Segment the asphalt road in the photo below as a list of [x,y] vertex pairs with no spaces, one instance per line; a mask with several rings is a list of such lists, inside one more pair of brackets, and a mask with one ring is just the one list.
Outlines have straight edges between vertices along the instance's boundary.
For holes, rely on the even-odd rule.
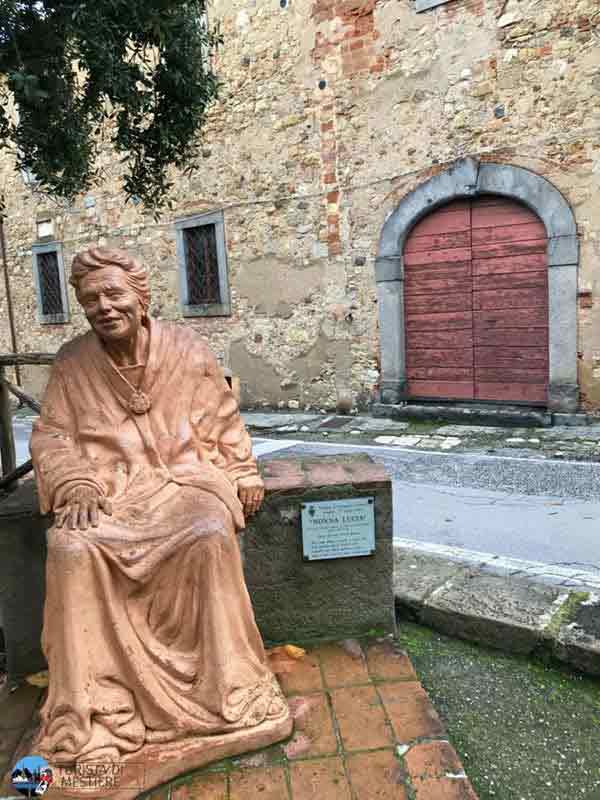
[[[255,452],[258,457],[274,454],[330,453],[356,451],[367,452],[383,464],[394,479],[394,534],[397,539],[437,546],[473,557],[480,553],[547,564],[559,564],[600,575],[600,464],[462,453],[434,453],[385,447],[366,447],[362,445],[319,444],[269,439],[255,437]],[[19,464],[27,459],[31,421],[16,419],[15,436]]]
[[366,452],[383,464],[394,480],[394,534],[396,539],[439,545],[446,552],[454,551],[458,558],[465,550],[474,561],[480,553],[545,564],[558,564],[600,575],[600,464],[454,453],[430,453],[392,448],[310,443],[293,445],[284,451],[289,454],[327,453],[357,451]]

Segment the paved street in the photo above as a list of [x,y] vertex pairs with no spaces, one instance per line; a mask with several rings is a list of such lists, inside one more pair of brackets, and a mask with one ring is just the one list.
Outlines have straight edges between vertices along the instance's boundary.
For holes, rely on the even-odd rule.
[[[427,452],[420,449],[367,444],[310,442],[253,435],[257,457],[277,454],[326,453],[357,451],[366,452],[384,464],[394,479],[395,538],[441,554],[470,559],[474,561],[512,559],[546,565],[564,565],[574,576],[584,572],[600,577],[600,463],[586,461],[580,462],[519,455],[496,455],[479,452]],[[15,428],[19,464],[28,458],[27,443],[32,421],[16,419]]]
[[[31,418],[18,418],[14,420],[13,427],[15,439],[17,465],[24,463],[30,458],[29,449],[29,439],[31,434],[32,422]],[[294,442],[289,442],[278,440],[263,440],[259,441],[255,441],[254,451],[257,457],[292,446]]]
[[28,418],[23,419],[17,418],[13,418],[13,429],[15,441],[16,457],[17,466],[27,461],[30,457],[28,445],[31,432],[32,421]]
[[434,543],[442,551],[480,561],[483,554],[527,561],[569,566],[574,573],[587,572],[600,576],[600,464],[514,458],[458,453],[439,454],[360,445],[324,444],[294,444],[284,452],[289,454],[363,451],[383,463],[394,478],[395,538],[420,543]]

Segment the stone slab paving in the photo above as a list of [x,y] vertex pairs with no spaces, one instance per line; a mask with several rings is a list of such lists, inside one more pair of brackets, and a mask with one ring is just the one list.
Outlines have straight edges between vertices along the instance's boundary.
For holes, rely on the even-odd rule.
[[[295,731],[289,740],[256,753],[224,761],[141,796],[145,800],[324,800],[478,800],[460,760],[446,735],[443,723],[430,702],[407,655],[391,637],[317,644],[306,648],[307,655],[278,677],[295,717]],[[8,698],[12,722],[27,726],[39,691],[21,687]],[[4,765],[11,762],[14,745],[14,737],[4,745]],[[12,796],[5,783],[0,792],[0,800]],[[0,702],[0,718],[4,718],[6,696]]]
[[251,424],[254,429],[263,430],[275,429],[284,426],[301,426],[316,422],[322,419],[318,414],[299,414],[279,413],[275,412],[271,413],[249,412],[246,416],[251,420]]
[[261,413],[263,412],[244,412],[244,418],[251,432],[278,437],[292,436],[309,441],[349,442],[354,444],[371,443],[390,448],[469,453],[487,453],[507,457],[600,461],[600,423],[589,419],[587,423],[557,425],[553,427],[524,427],[472,424],[466,419],[462,424],[420,419],[394,420],[365,414],[347,415],[307,414],[283,412]]

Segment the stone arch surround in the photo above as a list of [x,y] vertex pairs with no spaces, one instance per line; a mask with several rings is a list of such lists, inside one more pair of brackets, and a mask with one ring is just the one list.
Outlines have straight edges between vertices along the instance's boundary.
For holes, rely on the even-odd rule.
[[406,401],[405,323],[403,282],[404,278],[403,250],[406,237],[417,222],[440,206],[459,198],[493,194],[520,201],[536,213],[545,225],[548,237],[549,345],[549,393],[548,408],[553,411],[572,412],[578,408],[579,390],[577,376],[577,274],[579,258],[579,247],[574,215],[567,201],[553,184],[530,170],[512,165],[482,162],[472,158],[458,160],[446,171],[429,179],[403,198],[385,222],[381,232],[375,264],[379,313],[381,366],[380,403],[396,404]]

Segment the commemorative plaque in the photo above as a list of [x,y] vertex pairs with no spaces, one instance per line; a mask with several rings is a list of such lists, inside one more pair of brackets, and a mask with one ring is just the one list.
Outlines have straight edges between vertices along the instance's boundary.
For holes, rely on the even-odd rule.
[[343,558],[372,555],[375,551],[374,498],[365,497],[331,501],[317,501],[302,504],[301,513],[303,548],[304,559],[310,561],[317,560]]

